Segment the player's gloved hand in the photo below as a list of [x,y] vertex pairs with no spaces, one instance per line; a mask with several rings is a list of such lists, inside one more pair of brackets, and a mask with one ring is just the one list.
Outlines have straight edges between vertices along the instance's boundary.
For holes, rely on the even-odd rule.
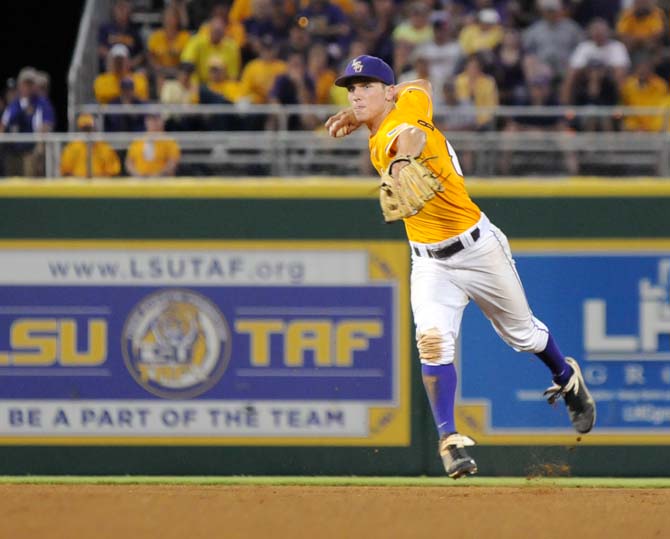
[[[426,202],[434,197],[436,192],[444,192],[444,187],[436,174],[425,164],[430,158],[418,159],[408,155],[396,157],[389,165],[388,169],[381,175],[380,192],[380,204],[384,218],[387,223],[395,221],[415,215],[424,207]],[[406,163],[401,169],[393,174],[394,165]]]
[[335,138],[339,138],[350,134],[361,126],[363,124],[357,120],[351,108],[342,110],[327,119],[325,126],[331,136]]

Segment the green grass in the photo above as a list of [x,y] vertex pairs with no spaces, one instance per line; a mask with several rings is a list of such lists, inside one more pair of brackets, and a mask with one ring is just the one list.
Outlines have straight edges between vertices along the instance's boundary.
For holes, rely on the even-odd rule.
[[409,487],[529,487],[618,488],[670,488],[670,478],[582,478],[570,477],[548,478],[494,477],[475,477],[455,481],[445,477],[276,477],[250,476],[195,476],[187,477],[165,476],[0,476],[0,484],[53,484],[144,485],[217,485],[227,486],[235,485],[298,486],[386,486]]

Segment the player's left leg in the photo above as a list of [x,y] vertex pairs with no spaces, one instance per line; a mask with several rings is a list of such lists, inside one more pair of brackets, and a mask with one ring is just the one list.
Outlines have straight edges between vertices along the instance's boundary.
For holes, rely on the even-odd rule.
[[467,267],[461,285],[489,319],[498,335],[515,350],[534,353],[552,372],[553,385],[547,390],[548,401],[552,403],[562,395],[566,403],[571,421],[578,432],[585,433],[590,431],[595,421],[595,405],[576,361],[563,355],[545,324],[532,314],[521,282],[516,270],[507,238],[498,228],[491,224],[489,231],[472,247],[463,251],[463,259],[457,262]]

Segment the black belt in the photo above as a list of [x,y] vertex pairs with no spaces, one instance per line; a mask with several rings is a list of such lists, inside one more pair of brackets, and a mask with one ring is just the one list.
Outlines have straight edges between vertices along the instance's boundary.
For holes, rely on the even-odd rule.
[[[452,243],[445,247],[435,250],[427,249],[427,256],[431,258],[445,259],[459,252],[465,248],[465,246],[460,239],[453,243]],[[480,237],[480,230],[478,227],[472,230],[470,234],[475,243]],[[418,247],[414,247],[414,253],[418,256],[425,256]]]

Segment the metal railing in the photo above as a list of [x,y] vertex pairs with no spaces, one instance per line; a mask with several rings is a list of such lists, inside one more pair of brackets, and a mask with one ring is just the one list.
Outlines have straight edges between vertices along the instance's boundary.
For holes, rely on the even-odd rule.
[[[16,146],[27,155],[38,150],[47,179],[60,177],[60,159],[64,146],[72,140],[106,141],[123,157],[131,141],[139,137],[160,138],[167,136],[176,140],[183,152],[177,175],[208,177],[272,176],[279,177],[313,176],[373,176],[376,172],[370,167],[366,132],[362,130],[342,139],[333,139],[324,131],[171,132],[166,134],[100,133],[0,134],[0,156],[16,158],[19,154]],[[649,176],[670,177],[670,133],[616,132],[518,132],[504,133],[491,132],[451,132],[448,139],[457,151],[466,175],[484,177],[513,176],[564,176],[576,174],[615,176]],[[578,170],[570,169],[571,164],[577,164]]]
[[84,9],[79,27],[76,43],[67,77],[68,89],[68,122],[70,130],[74,129],[76,116],[79,108],[82,104],[92,102],[94,98],[93,89],[93,80],[99,71],[97,31],[100,23],[110,19],[111,7],[111,0],[86,0]]
[[[492,119],[487,129],[499,130],[504,126],[505,120],[513,119],[522,122],[524,118],[551,118],[564,120],[580,128],[588,119],[612,119],[614,128],[620,127],[622,122],[628,118],[655,118],[660,120],[660,130],[664,131],[670,128],[670,107],[582,106],[568,106],[518,107],[506,106],[473,108],[456,108],[439,105],[434,108],[434,121],[438,125],[454,114],[477,116],[488,116]],[[102,127],[104,118],[108,116],[155,113],[160,113],[166,116],[179,116],[210,117],[214,115],[244,117],[255,115],[272,115],[277,118],[279,130],[286,130],[290,115],[311,115],[324,120],[342,108],[331,105],[257,105],[242,103],[232,105],[220,104],[171,105],[156,103],[149,103],[140,105],[114,105],[82,104],[74,107],[75,113],[85,112],[95,115]]]

